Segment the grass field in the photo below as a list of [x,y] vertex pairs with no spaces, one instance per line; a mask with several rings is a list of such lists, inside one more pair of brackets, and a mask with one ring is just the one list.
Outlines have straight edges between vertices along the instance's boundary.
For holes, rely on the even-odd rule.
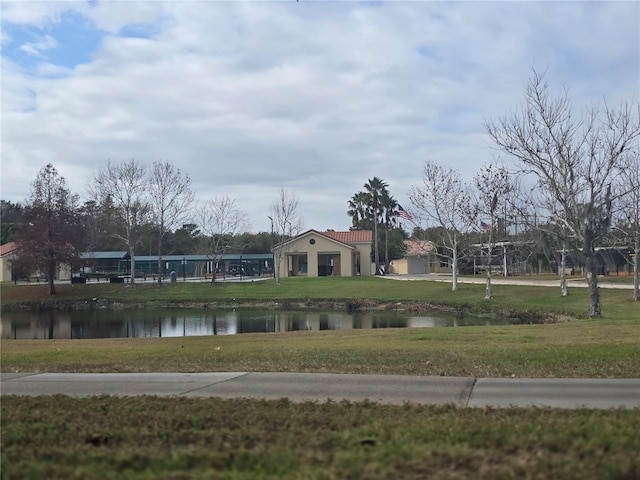
[[[192,283],[127,287],[120,285],[62,285],[56,302],[93,303],[92,298],[98,298],[98,304],[195,306],[264,304],[274,308],[294,302],[313,308],[319,301],[330,301],[344,309],[349,305],[388,308],[419,308],[434,304],[474,310],[513,312],[526,320],[534,313],[561,319],[555,324],[427,329],[384,329],[178,338],[90,340],[2,340],[0,370],[13,372],[38,371],[104,372],[171,371],[278,371],[470,376],[583,377],[640,377],[640,305],[632,300],[630,291],[602,289],[604,319],[580,319],[586,300],[585,289],[573,288],[569,297],[561,297],[557,288],[523,286],[495,285],[495,299],[483,300],[483,285],[462,284],[458,292],[451,292],[449,284],[434,282],[404,282],[370,278],[299,278],[286,280],[279,287],[270,282],[213,285]],[[29,301],[40,305],[49,299],[43,286],[4,286],[2,298],[3,307]]]
[[415,329],[387,329],[299,332],[199,337],[118,339],[98,340],[3,340],[0,366],[3,372],[134,372],[171,371],[191,372],[212,371],[274,371],[507,377],[601,377],[640,378],[640,321],[578,320],[548,325],[532,325]]
[[[577,479],[640,478],[640,410],[462,409],[451,406],[392,406],[364,402],[292,403],[284,399],[278,401],[99,396],[92,398],[3,396],[0,405],[2,479],[121,479],[257,479],[416,479],[573,478]],[[533,312],[559,321],[545,324],[454,328],[303,332],[205,337],[148,339],[1,341],[0,363],[2,371],[130,372],[145,371],[281,371],[434,375],[553,377],[640,377],[640,306],[632,302],[630,291],[602,290],[604,319],[586,319],[586,291],[574,288],[569,297],[561,298],[557,288],[494,286],[495,299],[483,301],[483,285],[461,285],[459,292],[450,292],[447,284],[424,282],[398,282],[375,279],[293,279],[278,287],[270,283],[213,285],[181,284],[158,286],[87,285],[61,286],[57,306],[98,298],[100,302],[124,305],[225,305],[264,304],[273,307],[295,301],[312,308],[319,300],[374,308],[415,308],[436,305],[480,311],[510,311],[525,316]],[[54,306],[40,287],[2,286],[2,308],[32,301],[44,307]]]
[[[49,296],[45,285],[21,285],[3,284],[0,302],[3,309],[31,306],[38,308],[62,308],[89,302],[94,298],[107,303],[117,303],[123,306],[172,306],[181,305],[206,307],[215,305],[232,306],[255,304],[285,305],[295,303],[312,307],[319,301],[335,304],[339,308],[346,308],[347,304],[355,302],[370,307],[382,304],[395,308],[418,308],[428,306],[437,306],[481,312],[496,312],[518,315],[537,313],[543,315],[569,315],[576,318],[584,318],[589,314],[586,288],[570,288],[570,296],[561,297],[559,287],[493,285],[493,299],[484,300],[484,285],[462,283],[456,292],[452,292],[450,283],[421,281],[397,281],[372,277],[337,277],[303,278],[285,278],[280,286],[269,280],[244,283],[220,283],[213,285],[209,283],[141,284],[132,287],[120,284],[97,283],[84,285],[58,285],[58,295]],[[601,289],[603,319],[640,319],[640,304],[633,302],[632,290]]]
[[284,399],[276,401],[136,397],[132,398],[97,397],[82,400],[58,396],[34,398],[2,397],[2,479],[356,479],[507,479],[511,478],[562,479],[631,479],[640,477],[640,417],[638,409],[602,411],[585,410],[519,409],[494,410],[460,409],[450,406],[393,406],[370,403],[292,403]]

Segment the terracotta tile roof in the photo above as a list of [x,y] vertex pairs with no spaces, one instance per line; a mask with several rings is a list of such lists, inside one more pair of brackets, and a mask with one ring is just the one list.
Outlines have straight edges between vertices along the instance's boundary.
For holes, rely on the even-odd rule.
[[435,250],[435,246],[432,241],[424,240],[420,241],[414,240],[405,240],[406,250],[405,256],[407,257],[425,255]]
[[340,242],[345,244],[352,245],[358,243],[368,243],[372,242],[373,238],[373,232],[370,230],[339,231],[338,231],[328,230],[330,231],[321,232],[321,234],[332,239]]
[[15,242],[10,242],[0,246],[0,256],[3,256],[17,249],[17,243]]

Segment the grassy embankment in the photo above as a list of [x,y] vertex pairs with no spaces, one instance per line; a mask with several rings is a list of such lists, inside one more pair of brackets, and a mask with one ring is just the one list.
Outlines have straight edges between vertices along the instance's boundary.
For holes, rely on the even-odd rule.
[[493,410],[461,409],[450,406],[393,406],[368,403],[291,403],[286,400],[276,401],[133,397],[129,398],[100,397],[81,399],[58,396],[34,398],[2,397],[2,479],[8,479],[268,479],[492,479],[499,478],[580,479],[639,478],[640,472],[639,409],[599,411],[588,410],[518,409]]
[[[206,284],[140,285],[132,288],[121,285],[62,285],[56,302],[80,302],[96,297],[99,303],[118,302],[139,305],[203,305],[298,304],[312,307],[322,301],[346,308],[346,304],[418,309],[429,304],[481,311],[508,311],[527,318],[550,314],[564,320],[553,324],[427,329],[400,329],[306,332],[276,334],[154,339],[3,341],[0,368],[4,371],[282,371],[473,376],[581,377],[640,377],[640,305],[634,303],[628,290],[602,290],[604,319],[565,321],[567,316],[584,317],[587,301],[585,289],[572,289],[569,297],[561,298],[557,288],[495,285],[492,301],[483,300],[483,285],[462,284],[458,292],[451,292],[449,284],[433,282],[403,282],[372,278],[322,278],[318,279],[290,279],[277,286],[270,282],[210,285]],[[3,287],[2,306],[26,301],[43,302],[48,299],[42,286]]]
[[[148,283],[132,286],[118,284],[96,283],[84,285],[57,285],[58,295],[48,296],[45,285],[23,285],[3,284],[1,300],[2,310],[35,304],[38,308],[64,308],[72,303],[90,302],[93,297],[105,302],[116,302],[126,306],[178,306],[186,304],[190,306],[236,306],[262,304],[300,304],[314,307],[318,302],[335,305],[339,309],[347,308],[347,302],[361,303],[364,308],[372,308],[378,305],[402,308],[444,307],[482,312],[492,312],[526,316],[531,314],[548,315],[564,314],[583,319],[588,313],[586,288],[570,288],[571,295],[564,297],[559,296],[559,287],[493,285],[493,300],[484,300],[484,286],[476,284],[461,284],[457,292],[451,292],[450,282],[398,281],[373,277],[337,277],[303,278],[285,278],[279,286],[270,280],[241,283],[181,283],[157,285]],[[632,293],[627,290],[601,289],[604,317],[614,319],[636,318],[639,305],[632,303]],[[618,277],[618,282],[631,283],[630,277]],[[542,277],[525,277],[529,279],[537,279]]]
[[[77,399],[62,396],[29,398],[8,396],[1,397],[2,477],[7,479],[74,478],[223,478],[228,479],[283,478],[329,479],[334,478],[400,479],[437,478],[595,478],[640,478],[640,417],[638,410],[589,410],[525,409],[487,410],[426,406],[394,406],[365,403],[296,403],[277,401],[135,397],[129,398],[102,397]],[[534,311],[581,318],[549,324],[429,329],[402,329],[291,333],[160,339],[2,341],[1,364],[2,371],[200,371],[223,370],[291,371],[495,376],[640,377],[640,316],[629,291],[602,290],[605,320],[585,320],[586,291],[575,289],[563,300],[555,288],[495,286],[495,299],[484,302],[482,285],[462,285],[459,292],[451,293],[447,284],[390,281],[378,279],[295,279],[277,287],[267,284],[223,285],[175,285],[127,288],[120,285],[64,286],[57,301],[83,302],[96,296],[105,303],[115,301],[139,305],[208,304],[302,303],[311,306],[321,299],[344,305],[350,299],[371,306],[376,303],[418,308],[426,303],[483,310]],[[45,302],[37,287],[3,288],[2,306],[21,301]]]

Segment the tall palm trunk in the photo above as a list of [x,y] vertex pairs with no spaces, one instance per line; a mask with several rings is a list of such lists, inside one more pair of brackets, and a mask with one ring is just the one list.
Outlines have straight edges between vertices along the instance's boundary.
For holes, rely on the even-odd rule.
[[374,216],[374,245],[375,267],[375,274],[378,275],[379,273],[379,263],[380,265],[379,259],[378,236],[378,227],[377,210]]
[[385,255],[384,272],[386,275],[389,271],[389,258],[388,237],[388,224],[385,224]]

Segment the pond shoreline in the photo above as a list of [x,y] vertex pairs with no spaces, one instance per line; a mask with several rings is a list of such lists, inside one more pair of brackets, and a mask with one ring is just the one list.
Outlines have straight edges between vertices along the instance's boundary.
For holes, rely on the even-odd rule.
[[290,309],[305,310],[327,310],[343,312],[374,311],[403,311],[417,314],[431,310],[451,313],[496,315],[511,318],[513,324],[535,324],[564,322],[572,320],[570,316],[532,310],[489,310],[474,308],[468,305],[440,305],[428,302],[406,301],[384,302],[361,298],[343,300],[313,299],[298,300],[287,299],[263,301],[251,300],[243,300],[228,302],[204,301],[181,301],[175,300],[147,302],[103,299],[95,297],[88,300],[52,300],[32,302],[21,302],[3,306],[2,311],[11,312],[33,312],[105,309],[121,310],[127,309],[166,308],[191,309],[211,309],[262,308],[270,310]]

